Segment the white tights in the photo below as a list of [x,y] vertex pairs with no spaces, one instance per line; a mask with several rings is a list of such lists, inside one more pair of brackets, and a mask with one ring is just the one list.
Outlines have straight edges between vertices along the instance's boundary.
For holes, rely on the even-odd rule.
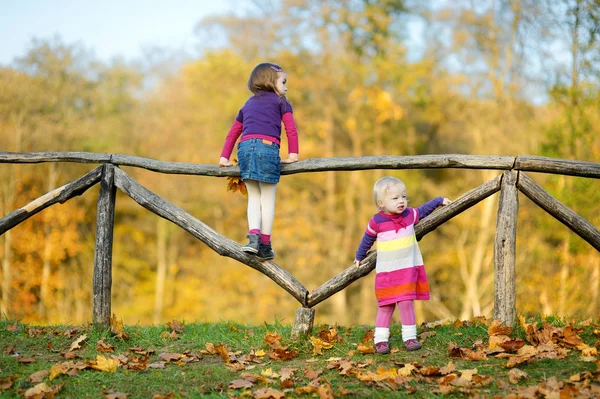
[[244,180],[248,194],[248,203],[247,214],[249,230],[258,229],[264,234],[271,235],[274,221],[276,190],[277,184],[266,183],[253,180]]

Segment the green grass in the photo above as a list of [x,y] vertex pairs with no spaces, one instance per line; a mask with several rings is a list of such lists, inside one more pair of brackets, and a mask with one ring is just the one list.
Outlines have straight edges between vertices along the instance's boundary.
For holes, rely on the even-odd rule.
[[[257,389],[272,388],[285,393],[285,397],[319,397],[318,393],[306,394],[298,393],[297,388],[309,386],[311,380],[303,375],[307,368],[323,371],[313,385],[330,386],[334,396],[384,398],[412,397],[427,398],[441,397],[439,376],[425,377],[415,372],[407,380],[361,382],[355,373],[341,375],[339,369],[329,367],[332,358],[341,358],[366,366],[354,368],[358,373],[377,372],[379,368],[399,370],[407,364],[423,367],[445,367],[452,361],[459,376],[461,370],[477,369],[477,375],[493,377],[486,386],[460,387],[443,396],[449,398],[506,396],[543,383],[554,376],[564,387],[571,385],[568,378],[579,373],[589,372],[587,389],[600,389],[596,362],[582,362],[580,350],[571,349],[565,359],[547,359],[520,364],[517,368],[530,375],[516,384],[509,383],[507,360],[489,356],[487,360],[475,361],[449,356],[447,349],[451,342],[461,348],[488,347],[488,325],[476,321],[456,328],[453,324],[432,327],[420,326],[418,331],[436,333],[424,339],[422,351],[406,352],[402,347],[400,326],[392,326],[391,348],[398,350],[388,355],[362,354],[356,348],[371,327],[336,327],[343,340],[313,357],[313,347],[308,337],[291,340],[291,326],[281,324],[243,325],[236,323],[187,323],[176,339],[164,336],[171,331],[167,326],[124,326],[129,339],[121,340],[108,329],[96,329],[85,325],[75,334],[66,334],[73,326],[36,327],[17,323],[15,331],[11,331],[16,321],[4,320],[0,322],[0,398],[21,398],[27,390],[38,384],[29,381],[30,375],[41,370],[49,370],[55,364],[66,362],[63,355],[80,335],[87,334],[88,338],[76,352],[80,358],[74,361],[94,361],[99,354],[107,357],[130,353],[131,347],[141,347],[150,352],[150,363],[158,361],[160,353],[190,353],[199,356],[199,361],[178,365],[170,362],[162,369],[130,370],[120,366],[114,373],[87,368],[72,376],[61,375],[51,380],[47,377],[42,381],[51,386],[63,384],[56,398],[103,398],[108,391],[127,393],[129,398],[152,398],[157,395],[179,398],[199,398],[258,397]],[[218,354],[201,354],[208,343],[225,345],[239,357],[261,349],[268,353],[257,363],[249,363],[244,371],[232,371]],[[273,378],[247,389],[229,389],[230,381],[243,379],[242,372],[259,376],[267,369],[277,372],[286,368],[295,368],[291,387],[281,389],[279,379]],[[281,344],[298,351],[298,355],[287,361],[269,359],[269,345],[264,342],[266,332],[275,332],[281,336]],[[579,335],[586,344],[593,347],[598,342],[594,330],[598,329],[598,323],[586,323]],[[101,353],[95,349],[101,338],[115,347],[114,353]],[[553,326],[564,327],[567,323],[558,317],[545,320]],[[523,328],[517,327],[510,336],[525,339]],[[312,336],[328,330],[330,326],[315,326]],[[12,376],[17,376],[9,389],[2,388]],[[34,358],[34,363],[20,363],[19,358]],[[33,329],[38,329],[40,334],[32,334]]]

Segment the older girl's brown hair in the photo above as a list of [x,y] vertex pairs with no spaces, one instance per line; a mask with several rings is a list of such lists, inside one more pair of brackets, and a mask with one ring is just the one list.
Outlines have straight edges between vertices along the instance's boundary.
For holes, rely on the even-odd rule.
[[276,87],[278,75],[276,74],[285,72],[282,67],[272,63],[260,63],[251,72],[248,82],[248,88],[252,93],[257,94],[262,91],[278,93]]

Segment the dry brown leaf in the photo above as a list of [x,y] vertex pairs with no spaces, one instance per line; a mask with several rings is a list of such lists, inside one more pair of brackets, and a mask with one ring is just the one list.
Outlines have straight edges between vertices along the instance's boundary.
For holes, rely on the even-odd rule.
[[105,399],[127,399],[129,396],[129,394],[121,392],[116,392],[111,390],[109,391],[103,392],[104,396]]
[[316,379],[317,378],[322,374],[324,370],[322,369],[315,370],[310,367],[311,366],[306,366],[304,370],[304,376],[309,379],[312,380]]
[[127,333],[124,330],[124,324],[122,320],[117,320],[117,316],[113,313],[112,317],[110,318],[111,332],[117,336],[119,338],[125,340],[129,338]]
[[229,389],[234,389],[251,388],[254,384],[251,382],[247,380],[243,379],[244,380],[234,380],[229,383]]
[[455,371],[455,366],[453,362],[451,360],[448,364],[440,369],[440,373],[443,375],[447,375]]
[[114,352],[114,346],[111,344],[105,341],[105,339],[103,338],[97,342],[96,350],[100,352],[106,353],[110,353]]
[[262,388],[253,392],[252,397],[255,399],[280,399],[285,398],[285,394],[283,392],[276,390],[272,388]]
[[45,378],[49,375],[49,371],[47,370],[41,370],[31,374],[28,378],[29,382],[34,383],[38,383],[42,382],[44,378]]
[[87,338],[87,334],[83,334],[75,341],[71,344],[69,351],[70,352],[75,351],[73,350],[79,349],[81,348],[80,344],[84,342]]
[[23,394],[24,398],[29,399],[40,399],[53,398],[62,388],[65,384],[61,384],[52,386],[47,385],[47,384],[43,382],[29,389]]
[[0,390],[6,390],[11,388],[13,384],[14,380],[15,381],[20,377],[17,375],[13,375],[5,378],[0,378]]
[[227,191],[230,191],[234,193],[238,190],[242,195],[247,196],[247,188],[244,182],[241,178],[242,177],[227,177],[228,182],[227,187]]
[[185,355],[177,353],[161,353],[157,356],[159,356],[159,358],[167,362],[173,362],[178,360]]
[[18,322],[13,322],[15,323],[6,325],[6,331],[12,332],[16,332],[18,329]]
[[172,330],[178,333],[184,332],[183,331],[184,327],[183,323],[180,322],[176,320],[172,320],[174,321],[168,322],[166,323],[167,327]]
[[528,378],[529,376],[527,373],[517,368],[514,368],[509,371],[508,375],[509,379],[509,382],[513,384],[517,384],[521,379]]
[[368,354],[375,353],[375,348],[372,344],[370,345],[357,344],[357,349],[360,353],[364,354]]
[[501,320],[496,320],[492,321],[488,329],[488,333],[490,336],[499,335],[504,335],[509,336],[512,332],[512,327],[503,325]]

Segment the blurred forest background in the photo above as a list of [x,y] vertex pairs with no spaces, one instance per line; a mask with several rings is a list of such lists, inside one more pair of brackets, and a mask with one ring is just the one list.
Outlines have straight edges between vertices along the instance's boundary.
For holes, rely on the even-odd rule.
[[[256,0],[254,10],[242,16],[223,15],[197,22],[197,54],[149,53],[144,60],[103,62],[91,56],[80,44],[65,43],[58,37],[33,39],[29,51],[0,70],[0,130],[2,151],[82,151],[134,155],[165,161],[216,164],[227,132],[249,93],[245,85],[251,69],[259,62],[270,61],[283,65],[288,74],[288,96],[293,105],[300,138],[300,158],[461,153],[483,155],[535,155],[600,162],[600,0],[487,0],[483,1],[349,0]],[[252,269],[217,254],[179,228],[145,210],[119,191],[117,195],[113,267],[113,312],[127,324],[159,323],[174,319],[189,321],[292,322],[298,303],[275,283]],[[307,173],[281,177],[273,237],[276,261],[312,290],[350,265],[369,218],[375,211],[370,194],[374,181],[386,173],[405,179],[413,207],[439,195],[455,198],[498,175],[499,171],[448,170],[426,170]],[[0,237],[0,314],[32,323],[83,323],[91,321],[91,296],[98,185],[82,196],[49,208]],[[517,312],[597,317],[600,307],[600,253],[520,194],[517,253]],[[493,314],[493,251],[498,195],[494,195],[426,236],[420,243],[432,288],[432,300],[417,303],[418,322]],[[227,191],[225,178],[169,175],[123,167],[141,183],[223,234],[242,244],[247,230],[245,196]],[[0,164],[0,212],[4,216],[52,189],[74,180],[97,166],[71,163]],[[317,306],[316,322],[346,324],[374,324],[373,273]],[[600,227],[600,184],[598,180],[530,173],[539,184],[594,225]],[[282,143],[282,155],[287,155],[287,143]]]

